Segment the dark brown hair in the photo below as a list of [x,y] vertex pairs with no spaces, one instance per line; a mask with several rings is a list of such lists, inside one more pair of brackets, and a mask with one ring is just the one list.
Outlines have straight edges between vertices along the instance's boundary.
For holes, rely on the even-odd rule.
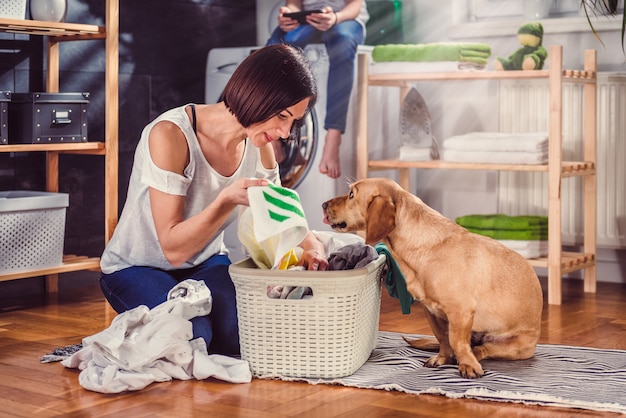
[[255,51],[246,58],[236,69],[225,87],[223,98],[226,107],[234,114],[241,125],[246,128],[253,124],[268,120],[287,108],[305,99],[310,98],[307,111],[313,108],[317,98],[317,85],[309,64],[301,50],[294,47],[282,44],[263,47]]

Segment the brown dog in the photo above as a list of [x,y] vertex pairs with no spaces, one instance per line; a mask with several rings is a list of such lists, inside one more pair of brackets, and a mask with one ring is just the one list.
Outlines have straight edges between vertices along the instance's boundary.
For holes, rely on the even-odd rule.
[[[487,358],[513,360],[533,357],[540,332],[543,298],[541,286],[533,268],[522,256],[493,239],[469,232],[433,209],[389,179],[369,178],[352,183],[348,194],[331,199],[323,204],[325,222],[340,232],[365,231],[367,244],[384,242],[406,278],[407,289],[422,305],[434,334],[438,341],[438,354],[425,363],[426,368],[458,363],[460,374],[467,378],[476,378],[485,374],[479,361]],[[433,348],[426,338],[409,342],[415,347],[424,349]]]

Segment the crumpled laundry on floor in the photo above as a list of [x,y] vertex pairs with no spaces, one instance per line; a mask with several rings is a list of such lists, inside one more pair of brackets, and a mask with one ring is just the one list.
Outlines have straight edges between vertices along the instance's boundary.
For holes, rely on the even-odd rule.
[[190,340],[193,336],[191,318],[210,313],[212,306],[211,292],[203,282],[189,279],[180,283],[169,292],[167,301],[150,310],[144,305],[117,315],[108,328],[83,340],[83,348],[61,362],[66,367],[80,369],[79,382],[85,389],[103,393],[115,393],[142,389],[154,382],[169,381],[173,379],[188,380],[193,378],[201,380],[211,377],[234,383],[251,382],[251,373],[247,361],[216,354],[208,355],[205,341],[201,338]]

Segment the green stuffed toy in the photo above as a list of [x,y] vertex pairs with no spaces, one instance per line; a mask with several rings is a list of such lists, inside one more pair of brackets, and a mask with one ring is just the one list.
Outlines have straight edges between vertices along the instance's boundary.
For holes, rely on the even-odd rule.
[[496,70],[541,70],[548,55],[548,51],[542,46],[543,30],[541,23],[535,23],[527,23],[521,26],[517,33],[517,38],[523,47],[514,52],[508,59],[498,57],[494,64]]

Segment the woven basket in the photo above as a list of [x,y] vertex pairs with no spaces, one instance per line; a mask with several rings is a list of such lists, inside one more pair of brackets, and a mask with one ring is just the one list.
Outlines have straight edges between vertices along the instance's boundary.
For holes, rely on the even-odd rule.
[[[382,276],[385,264],[385,255],[381,256],[364,268],[340,271],[281,271],[256,269],[252,260],[248,259],[230,266],[230,274],[236,287],[241,351],[241,357],[249,362],[252,373],[258,377],[285,377],[334,378],[350,375],[365,363],[376,344],[380,310]],[[308,299],[293,300],[287,299],[273,299],[267,296],[267,288],[274,285],[307,286],[312,289],[313,296]]]

